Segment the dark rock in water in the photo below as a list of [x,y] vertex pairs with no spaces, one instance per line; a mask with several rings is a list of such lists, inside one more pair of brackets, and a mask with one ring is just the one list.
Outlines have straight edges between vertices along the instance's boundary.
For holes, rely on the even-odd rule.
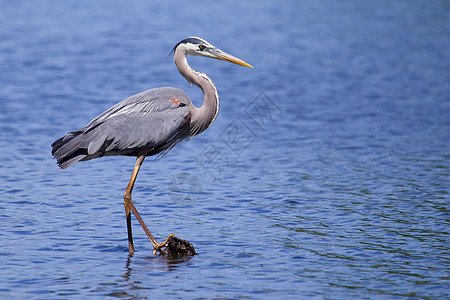
[[167,247],[164,247],[166,248],[160,250],[160,255],[171,259],[176,259],[185,257],[190,256],[197,255],[193,246],[191,243],[185,240],[180,239],[174,236],[170,236],[167,243]]

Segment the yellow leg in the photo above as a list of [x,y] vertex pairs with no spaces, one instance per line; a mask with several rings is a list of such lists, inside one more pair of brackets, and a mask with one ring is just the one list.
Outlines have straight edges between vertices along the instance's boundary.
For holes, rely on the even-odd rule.
[[148,237],[154,247],[159,245],[149,230],[132,202],[131,195],[137,175],[147,153],[144,153],[138,156],[134,169],[127,187],[123,196],[127,222],[129,249],[130,255],[134,253],[134,249],[132,237],[131,220],[131,215],[130,211],[132,211],[138,221]]

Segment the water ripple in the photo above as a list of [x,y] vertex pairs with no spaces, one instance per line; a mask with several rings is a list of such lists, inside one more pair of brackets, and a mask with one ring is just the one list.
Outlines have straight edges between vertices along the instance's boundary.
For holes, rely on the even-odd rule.
[[[110,297],[134,299],[185,298],[287,298],[428,299],[449,297],[449,152],[450,138],[448,9],[441,2],[426,3],[399,0],[387,6],[374,1],[348,1],[340,3],[317,1],[295,1],[281,5],[271,1],[241,2],[208,3],[181,5],[140,1],[127,3],[85,2],[9,2],[1,3],[0,85],[0,255],[4,262],[0,279],[0,298],[19,299]],[[186,90],[196,104],[203,98],[196,87],[190,88],[177,72],[170,59],[164,60],[176,40],[196,33],[224,49],[251,62],[256,67],[251,70],[204,59],[189,59],[195,68],[211,75],[221,95],[221,114],[206,132],[157,162],[146,161],[141,170],[133,195],[137,208],[159,241],[172,232],[194,244],[199,256],[169,261],[152,255],[150,243],[133,218],[136,253],[129,258],[122,195],[135,161],[129,157],[101,158],[60,172],[50,154],[51,143],[69,130],[75,130],[118,101],[134,93],[160,85],[175,86]],[[222,134],[234,119],[252,129],[252,139],[240,153]],[[201,187],[188,194],[174,190],[169,181],[181,172],[197,178]],[[227,155],[206,169],[199,162],[205,149],[212,145]],[[271,113],[256,119],[254,113],[263,107],[270,103]]]

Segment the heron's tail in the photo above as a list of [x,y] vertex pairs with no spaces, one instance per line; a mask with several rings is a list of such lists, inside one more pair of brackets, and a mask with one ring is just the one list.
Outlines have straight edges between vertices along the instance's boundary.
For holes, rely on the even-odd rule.
[[81,148],[80,145],[82,138],[82,131],[76,131],[67,133],[64,137],[59,139],[52,143],[52,154],[57,161],[58,164],[61,169],[65,169],[86,157],[88,154],[87,149]]

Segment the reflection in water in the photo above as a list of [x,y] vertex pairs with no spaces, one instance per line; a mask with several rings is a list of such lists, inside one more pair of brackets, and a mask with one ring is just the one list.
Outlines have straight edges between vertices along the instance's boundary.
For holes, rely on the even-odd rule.
[[[139,275],[142,270],[143,269],[150,273],[155,273],[155,271],[162,272],[176,271],[181,265],[186,265],[192,258],[192,256],[179,259],[167,259],[159,256],[137,257],[129,256],[126,261],[125,268],[125,273],[121,275],[121,279],[116,280],[109,284],[102,284],[102,286],[108,285],[113,287],[112,292],[107,294],[107,296],[116,297],[116,298],[135,297],[133,291],[137,291],[146,289],[150,290],[154,288],[149,287],[149,282],[143,282]],[[137,273],[137,277],[133,273],[133,265],[140,269]],[[92,291],[93,293],[97,293],[101,291],[101,287]],[[134,278],[138,278],[140,279],[132,279]]]

